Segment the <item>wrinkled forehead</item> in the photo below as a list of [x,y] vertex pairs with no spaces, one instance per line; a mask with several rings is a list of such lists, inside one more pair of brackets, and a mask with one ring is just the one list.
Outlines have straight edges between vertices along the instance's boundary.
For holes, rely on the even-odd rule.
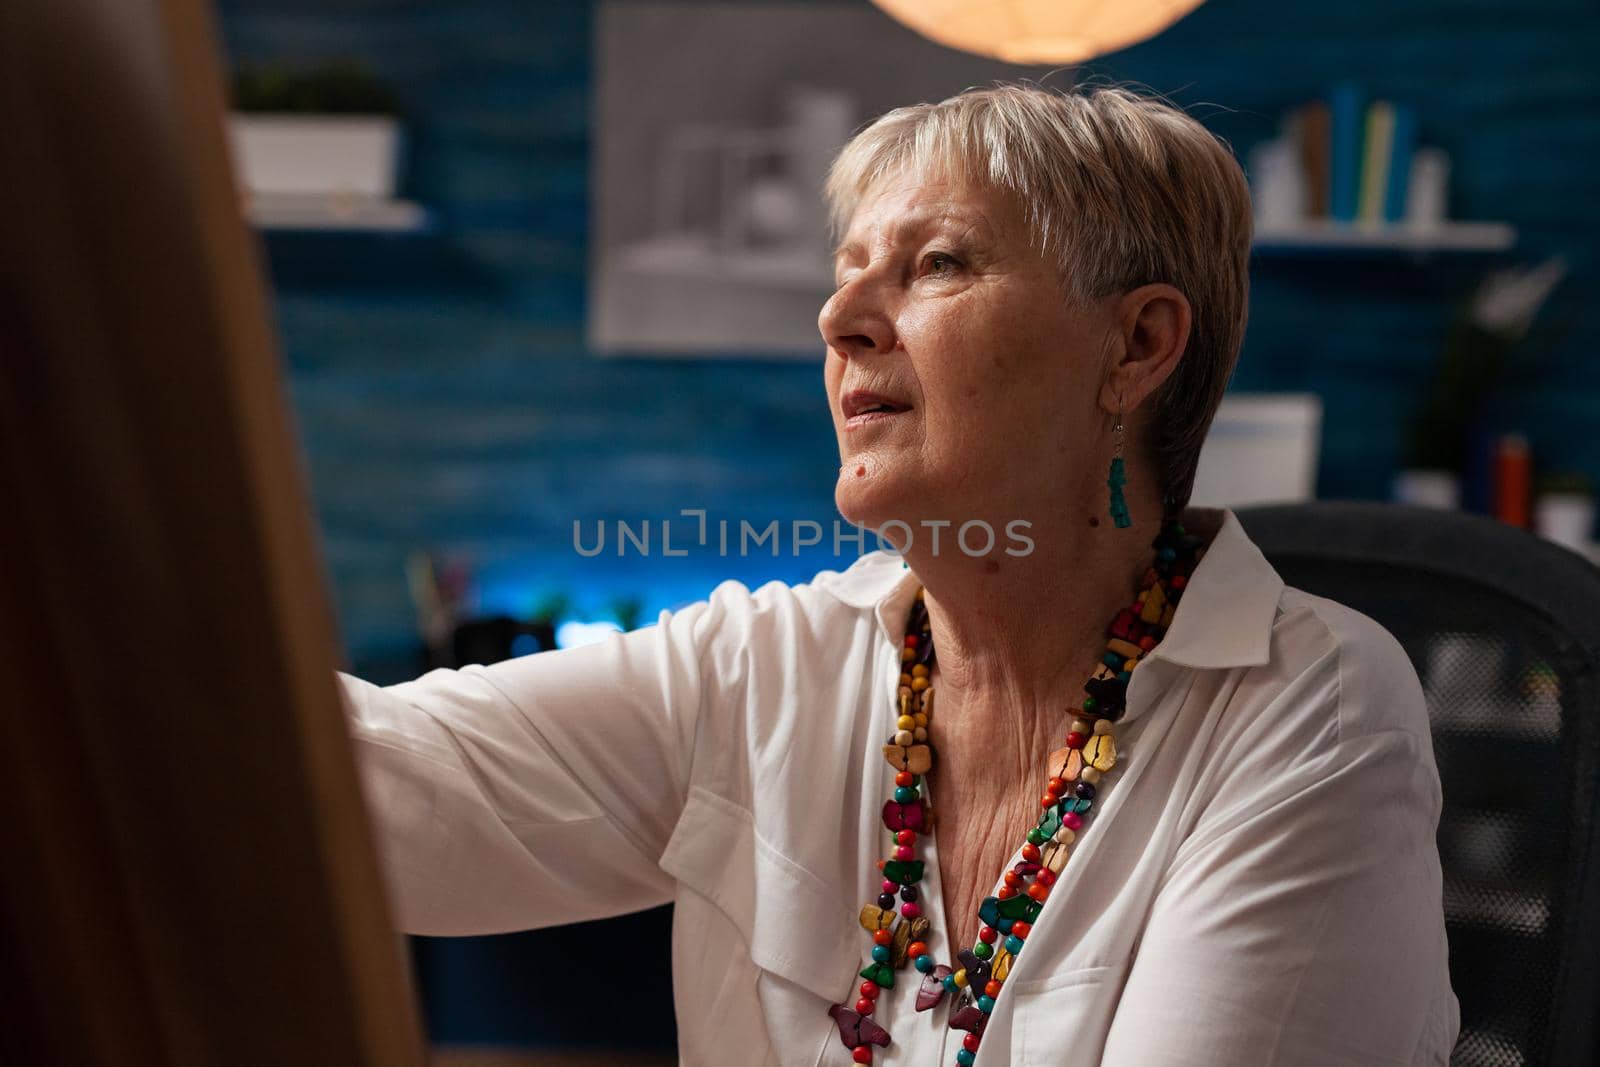
[[911,239],[933,230],[957,231],[991,243],[1025,240],[1025,225],[1017,199],[1010,193],[967,175],[955,174],[942,167],[931,170],[903,166],[880,175],[863,189],[845,218],[836,248],[836,257],[876,244]]

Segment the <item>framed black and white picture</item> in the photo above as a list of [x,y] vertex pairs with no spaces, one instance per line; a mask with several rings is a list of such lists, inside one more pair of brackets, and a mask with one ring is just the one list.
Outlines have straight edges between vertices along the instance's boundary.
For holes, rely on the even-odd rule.
[[1012,65],[945,48],[916,34],[868,3],[641,3],[613,0],[598,9],[595,44],[597,96],[591,177],[592,235],[587,329],[589,345],[597,354],[672,357],[816,358],[823,352],[816,316],[831,290],[830,245],[821,185],[834,154],[858,127],[893,107],[945,98],[969,86],[1026,78],[1069,85],[1072,71]]

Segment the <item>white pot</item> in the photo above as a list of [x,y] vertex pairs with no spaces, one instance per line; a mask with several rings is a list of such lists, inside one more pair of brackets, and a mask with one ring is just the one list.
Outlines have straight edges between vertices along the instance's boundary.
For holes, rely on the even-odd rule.
[[1596,515],[1596,503],[1592,496],[1582,493],[1553,493],[1539,496],[1535,506],[1535,527],[1540,536],[1587,555]]
[[389,116],[326,116],[283,114],[235,114],[230,117],[230,137],[238,178],[244,190],[255,196],[317,196],[386,199],[394,197],[401,142],[399,121]]
[[1454,509],[1460,507],[1460,490],[1459,479],[1453,472],[1430,469],[1404,469],[1397,474],[1392,485],[1392,498],[1397,503],[1444,509]]

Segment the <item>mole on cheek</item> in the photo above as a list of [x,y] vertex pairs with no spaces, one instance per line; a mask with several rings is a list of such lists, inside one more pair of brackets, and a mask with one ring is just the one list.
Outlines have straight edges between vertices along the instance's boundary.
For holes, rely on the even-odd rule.
[[864,465],[856,467],[855,475],[857,478],[865,476],[865,469]]

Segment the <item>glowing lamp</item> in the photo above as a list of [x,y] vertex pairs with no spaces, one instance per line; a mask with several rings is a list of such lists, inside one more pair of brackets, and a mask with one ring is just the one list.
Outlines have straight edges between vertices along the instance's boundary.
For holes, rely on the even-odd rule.
[[874,4],[903,24],[946,46],[1019,64],[1072,63],[1128,47],[1155,35],[1199,6],[1203,0],[874,0]]

